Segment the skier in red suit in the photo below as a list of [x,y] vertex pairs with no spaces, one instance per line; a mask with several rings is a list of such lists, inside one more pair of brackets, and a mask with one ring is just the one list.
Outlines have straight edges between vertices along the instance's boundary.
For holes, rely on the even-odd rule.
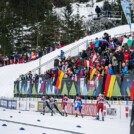
[[99,97],[97,99],[97,104],[96,102],[97,110],[97,118],[95,119],[99,120],[100,118],[99,113],[101,109],[102,121],[104,121],[104,117],[103,110],[104,104],[106,104],[106,102],[109,106],[110,108],[110,105],[107,100],[106,101],[102,94],[99,94]]
[[65,94],[62,99],[62,106],[63,112],[65,115],[66,117],[67,115],[66,107],[69,100],[68,96]]

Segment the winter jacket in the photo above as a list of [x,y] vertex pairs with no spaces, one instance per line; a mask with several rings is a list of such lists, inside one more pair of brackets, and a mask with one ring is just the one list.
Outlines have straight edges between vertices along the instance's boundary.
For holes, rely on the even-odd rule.
[[122,52],[118,52],[117,55],[117,60],[119,61],[123,61],[123,53]]
[[62,59],[64,58],[64,52],[65,51],[61,50],[61,53],[59,57]]
[[117,66],[118,64],[117,60],[115,56],[113,56],[112,59],[112,64],[113,66]]
[[83,51],[81,55],[81,56],[83,59],[87,57],[88,56],[86,52],[87,51]]
[[114,75],[114,73],[112,67],[109,67],[108,70],[108,74],[113,75]]
[[97,6],[96,5],[95,11],[96,13],[100,13],[101,11],[101,9]]
[[123,56],[124,58],[124,62],[128,60],[129,61],[130,61],[131,57],[130,53],[126,52],[125,52]]
[[99,47],[100,41],[99,40],[95,40],[94,43],[96,48]]
[[122,75],[124,75],[128,74],[128,66],[125,66],[122,70]]
[[75,63],[76,68],[77,67],[80,67],[81,65],[81,63],[80,58],[78,58]]

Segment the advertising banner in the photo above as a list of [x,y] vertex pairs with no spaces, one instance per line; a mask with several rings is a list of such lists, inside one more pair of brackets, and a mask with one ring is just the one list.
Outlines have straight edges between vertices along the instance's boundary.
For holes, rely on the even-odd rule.
[[131,116],[130,129],[130,134],[133,134],[134,132],[134,102],[133,100],[132,109]]
[[25,101],[17,101],[17,109],[19,110],[23,110],[27,111],[28,109],[28,104],[27,103],[29,102]]
[[[96,106],[95,104],[83,104],[82,110],[82,114],[85,116],[96,116],[97,115],[97,111]],[[66,112],[69,114],[74,115],[75,114],[74,107],[72,104],[73,103],[68,103],[66,108]],[[43,102],[38,102],[38,111],[41,112],[43,111]],[[60,102],[58,102],[57,105],[59,110],[62,111],[62,106]],[[46,107],[45,111],[47,112],[45,113],[50,112],[48,108]],[[56,109],[52,109],[56,112],[58,112],[54,110]]]
[[13,109],[17,109],[17,101],[16,100],[12,100],[11,103],[11,108]]
[[[103,77],[95,81],[94,84],[96,86],[92,87],[91,84],[92,83],[86,83],[85,79],[78,79],[78,81],[76,81],[69,79],[63,79],[62,85],[60,90],[56,89],[52,84],[52,80],[43,80],[42,86],[38,86],[39,85],[38,81],[34,82],[34,83],[27,81],[24,82],[20,81],[15,82],[14,89],[15,96],[17,93],[18,99],[17,100],[25,101],[29,98],[19,98],[21,96],[30,96],[31,94],[31,97],[35,95],[62,95],[66,94],[69,95],[74,96],[77,94],[83,95],[86,96],[97,96],[101,93],[104,93],[103,83],[105,83]],[[133,78],[132,76],[124,76],[122,82],[120,76],[117,76],[114,84],[113,87],[111,94],[111,96],[130,96],[130,89],[132,88]],[[38,88],[39,87],[40,87],[39,90],[40,89],[38,93]],[[31,83],[30,85],[25,83]],[[34,100],[30,98],[29,100]],[[26,89],[29,88],[29,90]],[[17,86],[20,85],[22,86]]]
[[38,109],[38,102],[36,101],[29,101],[28,104],[28,110],[33,111],[37,111]]
[[3,99],[2,101],[1,99],[1,106],[4,108],[8,108],[8,100]]

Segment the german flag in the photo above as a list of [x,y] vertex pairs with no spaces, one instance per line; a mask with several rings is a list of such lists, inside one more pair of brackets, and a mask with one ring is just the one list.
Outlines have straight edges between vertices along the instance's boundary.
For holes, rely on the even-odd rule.
[[133,80],[132,86],[130,90],[130,100],[132,100],[133,102],[134,98],[134,82]]
[[64,72],[60,70],[56,70],[55,75],[55,79],[53,83],[53,84],[57,89],[61,89],[62,81],[62,80],[64,76]]
[[92,80],[94,75],[95,75],[96,71],[95,67],[94,69],[90,69],[90,82]]
[[104,92],[104,96],[108,97],[112,97],[113,90],[115,83],[116,79],[116,75],[110,75],[108,74],[106,78],[105,87]]

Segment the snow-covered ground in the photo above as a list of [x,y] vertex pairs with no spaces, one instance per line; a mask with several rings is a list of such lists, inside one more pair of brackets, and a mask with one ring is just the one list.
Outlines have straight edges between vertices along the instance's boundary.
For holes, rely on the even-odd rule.
[[[56,50],[55,51],[44,56],[39,60],[40,59],[27,63],[23,64],[11,65],[3,67],[0,67],[0,97],[13,97],[14,83],[14,82],[21,74],[25,74],[29,71],[39,66],[39,63],[43,64],[44,63],[48,62],[53,58],[57,57],[60,53],[60,49]],[[116,27],[109,30],[106,30],[90,36],[88,36],[64,47],[61,49],[65,52],[72,49],[74,46],[78,46],[81,43],[88,40],[94,40],[96,37],[101,38],[103,36],[104,32],[106,32],[113,37],[117,34],[121,34],[123,33],[130,32],[130,30],[128,25],[124,25],[122,26]],[[45,66],[45,68],[42,73],[46,70],[53,68],[53,64],[52,64],[48,66]],[[134,24],[132,24],[132,31],[134,31]]]
[[[73,116],[70,115],[67,117],[60,116],[59,114],[53,115],[55,116],[50,116],[50,113],[48,113],[44,116],[38,112],[33,112],[23,111],[22,110],[20,114],[19,111],[15,110],[7,110],[3,111],[3,108],[0,108],[0,133],[3,134],[50,134],[97,134],[129,134],[129,127],[130,121],[127,119],[114,119],[106,118],[104,122],[102,121],[100,121],[94,120],[94,117],[83,117],[85,118],[77,117],[77,118]],[[20,130],[20,128],[24,128],[26,130]],[[3,126],[1,125],[5,124],[8,126]],[[9,121],[11,122],[6,122]],[[12,115],[12,119],[11,117]]]
[[[93,0],[93,3],[92,2],[92,0],[91,1],[84,3],[76,3],[78,2],[71,4],[72,6],[73,13],[71,14],[75,15],[79,12],[80,17],[83,17],[83,20],[86,21],[88,20],[90,15],[92,14],[96,14],[95,9],[97,5],[100,7],[104,6],[103,5],[103,2],[105,1],[97,2],[95,1],[97,0]],[[63,15],[65,7],[61,7],[63,8],[55,8],[54,10],[58,15],[61,19],[63,19]],[[113,0],[109,0],[109,2],[113,2]],[[93,5],[93,6],[92,8],[92,3]]]

